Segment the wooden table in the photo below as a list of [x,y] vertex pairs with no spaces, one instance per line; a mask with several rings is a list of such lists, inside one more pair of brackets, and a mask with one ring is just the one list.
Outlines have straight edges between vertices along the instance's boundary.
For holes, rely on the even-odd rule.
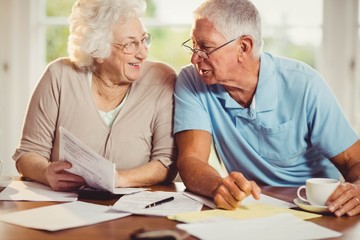
[[[145,226],[146,228],[157,229],[171,228],[175,227],[178,222],[169,220],[164,217],[155,217],[131,215],[131,216],[88,226],[53,232],[31,229],[0,222],[0,239],[3,240],[51,240],[55,239],[68,240],[73,239],[79,240],[83,239],[90,240],[94,239],[99,240],[113,240],[130,239],[130,235],[136,230]],[[344,217],[338,218],[330,214],[327,214],[322,217],[310,220],[308,220],[320,225],[343,233],[343,237],[335,239],[354,240],[360,239],[360,215],[353,217]],[[0,201],[0,214],[55,204],[54,202],[36,202],[14,201]],[[292,202],[296,195],[296,188],[282,187],[266,187],[262,187],[263,193],[285,201]],[[161,191],[183,191],[185,188],[182,183],[175,183],[167,185],[159,185],[152,187],[152,190]],[[111,205],[115,203],[117,199],[107,200],[98,200],[80,199],[78,200],[105,205]],[[197,239],[190,236],[189,239]],[[33,220],[36,221],[36,215]]]

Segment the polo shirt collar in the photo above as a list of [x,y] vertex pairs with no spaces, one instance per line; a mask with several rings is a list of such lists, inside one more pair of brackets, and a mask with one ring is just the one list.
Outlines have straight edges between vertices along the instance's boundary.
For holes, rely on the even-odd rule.
[[[255,94],[256,102],[256,112],[270,111],[276,108],[278,102],[276,77],[274,64],[270,55],[263,52],[260,57],[260,68],[258,84],[257,89]],[[241,107],[228,93],[222,85],[218,84],[213,85],[209,86],[214,95],[218,98],[224,100],[226,108],[237,108]]]
[[259,112],[274,110],[278,103],[277,76],[275,70],[275,66],[273,61],[272,56],[266,53],[262,53],[260,57],[260,67],[258,84],[257,89],[255,94],[256,100],[256,111]]
[[224,106],[227,108],[242,108],[229,94],[223,86],[219,84],[213,84],[215,85],[211,85],[210,88],[214,95],[218,98],[223,100],[224,102]]

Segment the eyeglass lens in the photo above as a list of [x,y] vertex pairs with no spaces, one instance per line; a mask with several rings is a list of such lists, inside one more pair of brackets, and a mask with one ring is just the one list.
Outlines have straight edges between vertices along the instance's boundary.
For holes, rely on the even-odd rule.
[[195,53],[196,54],[200,57],[204,59],[209,58],[209,55],[214,52],[218,50],[232,42],[239,38],[243,37],[243,35],[229,41],[218,47],[209,52],[203,51],[205,50],[195,48],[195,46],[197,45],[193,44],[193,47],[186,45],[191,39],[188,40],[183,43],[182,44],[182,45],[187,52],[191,54]]
[[[140,42],[138,41],[133,41],[131,42],[124,45],[123,46],[122,44],[124,53],[131,54],[137,52],[140,46]],[[146,36],[141,40],[141,44],[148,48],[151,46],[152,40],[152,36],[150,34],[146,34]],[[118,45],[122,45],[120,44],[115,44]]]
[[192,54],[194,53],[198,55],[200,57],[206,59],[204,58],[208,58],[208,53],[203,50],[195,48],[194,47],[196,46],[191,47],[185,44],[187,43],[191,40],[190,39],[186,41],[182,44],[182,45],[186,52],[190,53],[188,54]]

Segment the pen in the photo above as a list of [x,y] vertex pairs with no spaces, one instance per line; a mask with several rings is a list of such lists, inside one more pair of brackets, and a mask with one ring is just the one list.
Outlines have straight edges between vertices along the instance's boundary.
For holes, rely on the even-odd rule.
[[161,200],[155,202],[145,206],[145,208],[149,208],[160,205],[161,204],[172,201],[173,199],[174,201],[174,197],[171,197]]

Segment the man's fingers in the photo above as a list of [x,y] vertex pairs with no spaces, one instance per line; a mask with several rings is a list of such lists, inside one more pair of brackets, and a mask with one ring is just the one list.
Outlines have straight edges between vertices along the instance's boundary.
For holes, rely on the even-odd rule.
[[236,183],[235,183],[233,179],[229,178],[225,178],[222,183],[223,183],[223,185],[227,191],[236,201],[240,201],[247,197],[246,191],[245,193]]
[[261,188],[253,181],[248,181],[241,173],[237,172],[232,172],[229,176],[223,179],[220,185],[216,190],[216,193],[214,197],[214,201],[219,208],[229,209],[233,209],[237,208],[240,202],[248,196],[251,195],[256,199],[260,199]]
[[228,178],[237,186],[237,190],[238,189],[246,195],[241,197],[243,198],[239,199],[241,200],[252,193],[253,187],[250,181],[246,179],[244,175],[242,173],[236,172],[231,172]]
[[360,188],[357,186],[353,184],[349,183],[343,183],[338,186],[334,192],[329,198],[326,204],[328,205],[330,211],[334,213],[335,215],[339,217],[346,214],[350,216],[356,215],[360,213]]
[[232,203],[227,200],[229,198],[225,199],[223,195],[219,194],[216,194],[214,198],[214,201],[217,207],[223,209],[229,210],[233,210],[237,208],[238,204],[238,202],[237,201],[233,201]]
[[254,198],[254,199],[258,200],[260,199],[261,189],[254,181],[250,181],[250,182],[252,186],[252,195]]
[[353,200],[354,207],[351,210],[347,211],[347,215],[350,216],[354,216],[360,213],[360,199],[358,197],[354,197]]

